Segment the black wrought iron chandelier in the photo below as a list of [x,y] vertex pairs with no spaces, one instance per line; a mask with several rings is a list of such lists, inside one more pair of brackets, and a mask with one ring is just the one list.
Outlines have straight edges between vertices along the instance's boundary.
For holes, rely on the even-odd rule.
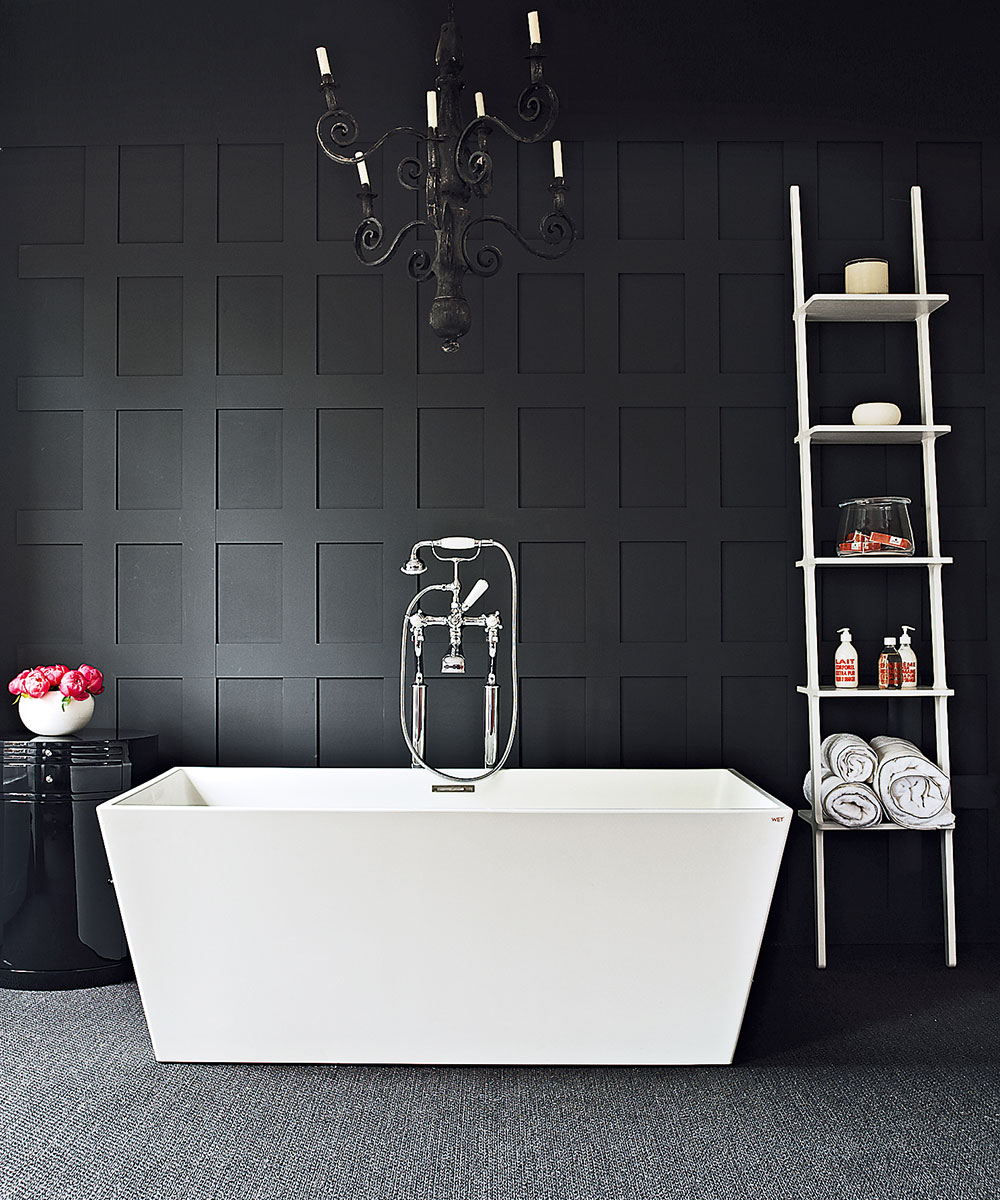
[[[539,222],[542,246],[533,246],[512,223],[497,215],[474,215],[472,200],[489,196],[493,181],[493,161],[488,151],[488,135],[499,130],[518,143],[536,143],[548,137],[558,116],[558,96],[543,79],[539,13],[528,13],[530,81],[518,97],[516,115],[527,124],[540,123],[536,132],[519,134],[502,120],[487,113],[482,92],[475,93],[475,117],[463,124],[459,94],[464,90],[462,41],[455,21],[454,0],[449,0],[448,19],[442,26],[435,56],[438,71],[434,91],[427,91],[427,131],[401,125],[382,135],[366,152],[349,153],[360,132],[355,117],[339,106],[326,48],[316,49],[327,110],[316,124],[317,139],[324,153],[336,163],[354,166],[359,173],[362,217],[354,236],[355,251],[362,264],[379,267],[393,257],[408,232],[424,226],[435,233],[434,251],[417,246],[410,255],[407,273],[418,282],[434,276],[438,285],[428,318],[445,351],[455,351],[472,324],[471,310],[462,287],[466,271],[485,277],[494,275],[503,263],[499,247],[483,242],[473,254],[468,243],[471,229],[491,221],[503,226],[531,255],[552,261],[563,256],[575,240],[576,230],[566,211],[561,142],[553,140],[552,208]],[[366,160],[396,133],[425,142],[425,161],[409,156],[399,161],[396,172],[399,183],[407,189],[426,192],[426,216],[403,225],[386,249],[383,226],[375,214]]]

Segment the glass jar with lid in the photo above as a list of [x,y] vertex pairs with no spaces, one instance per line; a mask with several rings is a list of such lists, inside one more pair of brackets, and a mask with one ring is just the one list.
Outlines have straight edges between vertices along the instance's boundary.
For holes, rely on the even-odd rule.
[[904,497],[867,497],[849,499],[840,503],[841,518],[837,549],[837,557],[851,557],[863,554],[894,555],[914,555],[914,542],[908,507],[911,499]]

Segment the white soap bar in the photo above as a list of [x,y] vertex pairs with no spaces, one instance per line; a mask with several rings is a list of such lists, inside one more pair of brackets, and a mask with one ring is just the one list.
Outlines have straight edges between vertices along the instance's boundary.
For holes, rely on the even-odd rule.
[[889,402],[868,402],[857,405],[853,410],[852,415],[853,425],[895,425],[900,423],[901,417],[901,410],[896,404]]

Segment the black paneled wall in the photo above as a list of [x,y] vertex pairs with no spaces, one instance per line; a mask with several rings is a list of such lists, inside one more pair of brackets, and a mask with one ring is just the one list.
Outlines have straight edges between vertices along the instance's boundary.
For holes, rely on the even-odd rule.
[[[206,110],[198,136],[64,145],[59,130],[3,151],[6,497],[3,661],[9,673],[38,661],[96,662],[108,675],[100,719],[159,731],[164,762],[313,765],[405,764],[397,716],[399,623],[413,584],[398,571],[414,539],[459,533],[500,539],[514,552],[520,571],[522,716],[513,762],[526,766],[734,766],[795,806],[807,760],[804,703],[794,690],[804,671],[791,307],[787,185],[802,186],[808,290],[837,290],[846,258],[885,253],[896,290],[911,290],[908,185],[923,185],[931,285],[953,299],[931,322],[938,420],[954,426],[939,448],[943,535],[957,565],[946,575],[961,935],[996,937],[997,818],[987,699],[997,671],[987,628],[990,400],[999,376],[995,349],[984,333],[997,301],[998,265],[986,255],[996,225],[983,199],[997,193],[997,143],[964,130],[909,130],[748,110],[715,118],[665,109],[593,129],[569,112],[561,132],[580,243],[560,263],[540,263],[511,245],[497,277],[468,285],[476,324],[457,355],[444,356],[425,324],[432,288],[411,283],[402,260],[369,272],[355,261],[356,179],[318,154],[307,122],[289,138],[218,137],[216,116]],[[932,941],[939,929],[935,847],[919,838],[866,838],[830,853],[831,939]],[[908,326],[826,327],[812,343],[815,419],[843,422],[859,399],[891,398],[917,421],[914,334]],[[868,668],[880,638],[907,619],[930,666],[925,576],[876,570],[822,577],[823,663],[832,658],[835,628],[850,619]],[[817,461],[818,539],[832,544],[839,499],[864,492],[921,495],[918,449],[827,447]],[[490,207],[532,229],[547,205],[547,147],[498,147],[498,185]],[[433,758],[474,755],[480,703],[478,682],[431,681]],[[811,871],[804,833],[795,830],[783,872],[774,937],[810,939]],[[371,171],[387,226],[413,215],[386,148]],[[864,733],[896,728],[932,738],[930,717],[912,706],[905,726],[883,701],[857,708]],[[482,560],[502,599],[500,557]]]

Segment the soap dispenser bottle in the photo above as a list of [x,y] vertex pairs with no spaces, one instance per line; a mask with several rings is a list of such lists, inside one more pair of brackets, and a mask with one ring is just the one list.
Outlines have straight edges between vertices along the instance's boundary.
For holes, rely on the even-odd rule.
[[902,666],[902,677],[901,688],[906,689],[914,689],[917,685],[917,657],[911,646],[911,639],[910,634],[914,631],[914,627],[903,625],[898,650]]
[[896,638],[887,636],[883,641],[883,649],[878,661],[878,689],[900,689],[902,682],[902,661],[896,647]]
[[847,626],[837,631],[841,634],[841,641],[835,652],[834,659],[834,677],[836,688],[853,689],[858,687],[858,655],[851,641],[851,631]]

